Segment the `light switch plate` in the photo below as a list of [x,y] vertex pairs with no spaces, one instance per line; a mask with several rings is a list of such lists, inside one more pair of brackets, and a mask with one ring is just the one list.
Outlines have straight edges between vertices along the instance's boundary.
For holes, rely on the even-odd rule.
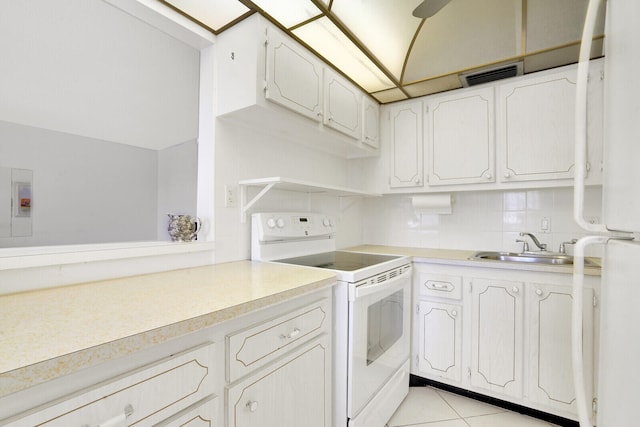
[[225,199],[224,203],[225,207],[230,208],[236,207],[237,203],[237,187],[232,185],[225,185],[224,189]]
[[540,224],[540,231],[543,232],[547,233],[551,231],[551,229],[550,218],[546,217],[542,217]]

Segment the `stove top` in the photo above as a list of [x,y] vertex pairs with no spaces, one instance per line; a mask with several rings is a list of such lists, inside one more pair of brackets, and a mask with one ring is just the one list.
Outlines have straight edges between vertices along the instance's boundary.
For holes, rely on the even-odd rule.
[[276,262],[335,270],[348,272],[362,269],[401,258],[399,256],[352,252],[340,251],[335,251],[277,260]]

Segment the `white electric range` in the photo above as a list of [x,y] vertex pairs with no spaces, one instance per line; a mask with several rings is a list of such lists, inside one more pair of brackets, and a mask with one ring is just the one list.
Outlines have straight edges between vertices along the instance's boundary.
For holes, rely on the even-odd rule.
[[317,213],[260,213],[252,215],[252,259],[327,269],[335,272],[338,281],[334,289],[334,312],[333,369],[334,397],[333,402],[333,427],[383,427],[408,393],[410,345],[411,265],[409,257],[335,250],[336,223],[332,217]]

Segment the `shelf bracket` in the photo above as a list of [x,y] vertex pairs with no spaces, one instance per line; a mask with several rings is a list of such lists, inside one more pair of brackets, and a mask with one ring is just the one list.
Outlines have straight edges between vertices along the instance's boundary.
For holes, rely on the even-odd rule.
[[247,201],[248,186],[244,185],[241,185],[241,223],[246,223],[247,219],[247,213],[250,208],[268,192],[274,187],[275,183],[269,183],[254,197],[249,201]]

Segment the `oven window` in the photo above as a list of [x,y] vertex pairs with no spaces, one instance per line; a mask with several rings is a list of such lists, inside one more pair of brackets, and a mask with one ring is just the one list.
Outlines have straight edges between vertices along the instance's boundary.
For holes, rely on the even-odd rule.
[[403,336],[403,296],[404,290],[400,290],[388,296],[383,299],[376,302],[368,307],[367,330],[368,328],[367,353],[367,365],[370,365],[396,343]]

